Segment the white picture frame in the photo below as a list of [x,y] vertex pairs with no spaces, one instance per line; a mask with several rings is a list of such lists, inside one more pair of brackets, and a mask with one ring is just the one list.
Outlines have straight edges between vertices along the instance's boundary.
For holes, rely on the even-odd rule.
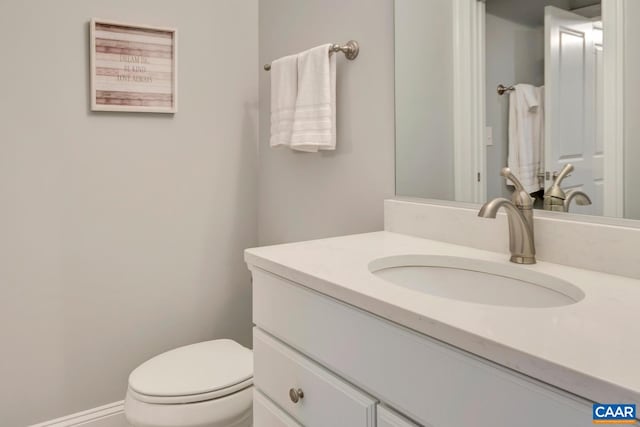
[[93,18],[90,23],[90,47],[91,111],[104,111],[164,113],[177,113],[178,92],[177,87],[177,62],[178,54],[177,29],[170,28],[126,23]]

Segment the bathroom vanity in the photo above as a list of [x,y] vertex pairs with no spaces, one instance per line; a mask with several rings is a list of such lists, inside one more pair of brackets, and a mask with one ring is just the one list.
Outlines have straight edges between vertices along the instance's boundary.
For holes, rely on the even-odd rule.
[[[592,403],[640,403],[640,371],[637,366],[640,349],[638,339],[627,334],[637,331],[637,307],[640,302],[640,285],[636,279],[544,262],[528,266],[510,264],[506,254],[385,231],[247,250],[244,256],[253,274],[255,425],[262,427],[285,426],[376,426],[489,427],[592,426]],[[546,297],[532,293],[520,299],[518,290],[509,295],[509,282],[493,288],[491,277],[524,282],[520,286],[543,287]],[[452,289],[415,286],[420,281],[447,281]],[[395,272],[411,266],[425,267],[411,277]]]

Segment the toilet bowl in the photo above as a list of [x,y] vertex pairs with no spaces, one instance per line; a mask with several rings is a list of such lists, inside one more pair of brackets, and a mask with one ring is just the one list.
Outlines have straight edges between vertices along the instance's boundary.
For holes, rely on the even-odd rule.
[[131,373],[125,400],[125,415],[129,423],[135,427],[252,427],[253,363],[252,351],[231,340],[223,339],[198,343],[178,348],[161,354],[143,363]]

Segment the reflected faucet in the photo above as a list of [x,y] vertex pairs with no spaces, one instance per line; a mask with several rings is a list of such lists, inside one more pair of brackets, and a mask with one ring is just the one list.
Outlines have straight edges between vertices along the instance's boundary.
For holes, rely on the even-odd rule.
[[569,212],[571,201],[575,200],[576,204],[580,206],[592,205],[592,202],[588,195],[582,191],[578,190],[571,190],[566,193],[568,197],[565,199],[563,204],[564,212]]
[[592,204],[591,200],[587,194],[582,191],[576,190],[565,192],[561,187],[562,182],[574,168],[573,164],[567,163],[555,178],[553,184],[545,191],[544,198],[544,202],[543,206],[545,210],[568,212],[572,200],[575,199],[576,203],[581,206],[590,205]]
[[520,182],[511,172],[509,168],[502,168],[501,175],[511,181],[515,185],[515,190],[512,196],[512,202],[504,198],[496,198],[484,204],[477,215],[484,218],[496,218],[498,210],[502,207],[506,210],[509,228],[509,245],[511,256],[510,261],[515,263],[524,264],[536,264],[533,221],[533,201]]

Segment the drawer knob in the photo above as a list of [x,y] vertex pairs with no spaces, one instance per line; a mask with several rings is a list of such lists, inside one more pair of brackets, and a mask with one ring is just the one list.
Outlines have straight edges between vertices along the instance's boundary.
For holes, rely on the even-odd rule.
[[299,388],[297,389],[291,388],[289,391],[289,396],[292,402],[294,403],[298,403],[299,401],[300,400],[304,398],[304,394],[303,390]]

